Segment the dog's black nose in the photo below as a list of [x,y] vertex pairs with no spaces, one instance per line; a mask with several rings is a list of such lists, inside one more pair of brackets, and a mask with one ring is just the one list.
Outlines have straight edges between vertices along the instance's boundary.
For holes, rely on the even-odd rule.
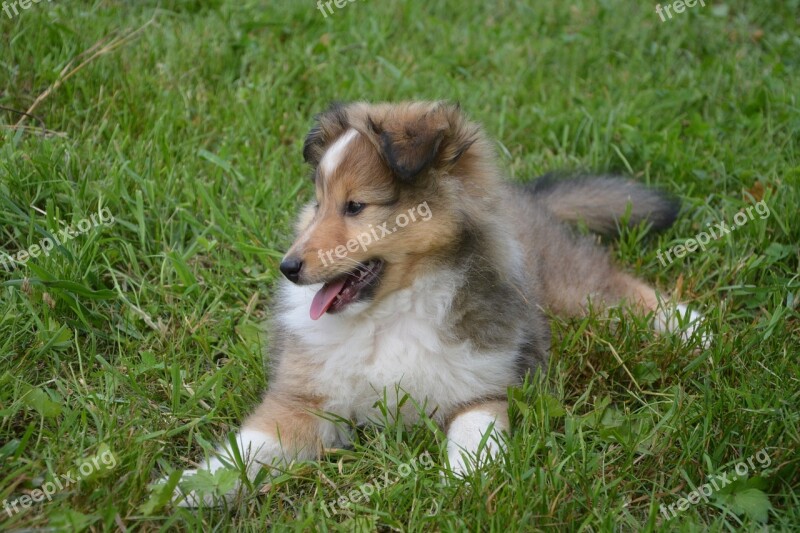
[[299,274],[303,266],[303,262],[297,258],[287,257],[282,260],[279,267],[280,270],[287,279],[294,283],[297,283],[299,279]]

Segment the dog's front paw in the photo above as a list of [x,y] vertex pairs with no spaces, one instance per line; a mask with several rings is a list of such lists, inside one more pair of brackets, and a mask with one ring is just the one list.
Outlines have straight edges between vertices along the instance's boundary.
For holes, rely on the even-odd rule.
[[468,456],[467,452],[459,450],[455,450],[451,451],[448,451],[448,457],[450,465],[450,472],[454,477],[463,478],[467,476],[467,474],[475,468],[475,461]]
[[653,327],[655,331],[661,334],[668,333],[678,333],[684,342],[696,342],[700,348],[705,349],[709,348],[713,339],[713,335],[707,331],[707,326],[704,316],[695,311],[690,311],[685,303],[677,305],[669,305],[658,309],[653,320]]
[[220,506],[226,503],[230,503],[235,500],[240,491],[240,473],[234,469],[221,468],[214,471],[206,470],[192,470],[184,471],[178,484],[174,490],[172,499],[173,504],[183,507],[195,508],[203,506]]
[[457,477],[463,478],[469,473],[490,461],[494,460],[505,447],[505,439],[500,429],[507,427],[507,421],[504,415],[498,422],[498,413],[480,410],[474,410],[461,415],[454,419],[448,431],[447,453],[451,473]]
[[154,485],[162,490],[171,490],[167,487],[173,486],[171,497],[172,504],[176,506],[195,508],[203,506],[220,506],[234,501],[240,495],[242,484],[240,471],[226,465],[217,459],[213,459],[200,469],[182,471],[176,485],[174,478],[178,473],[163,478]]
[[270,435],[257,430],[243,428],[237,435],[229,434],[229,442],[215,451],[214,456],[207,460],[201,469],[184,471],[174,490],[172,499],[173,504],[185,507],[218,506],[234,501],[240,494],[243,486],[251,487],[250,483],[256,481],[263,465],[269,465],[280,453],[280,443]]
[[[502,448],[495,443],[487,443],[487,445],[481,448],[479,452],[469,451],[456,445],[451,443],[448,447],[449,474],[457,478],[466,478],[471,473],[485,465],[491,461],[496,459]],[[446,473],[442,472],[443,476]]]
[[173,491],[172,500],[173,504],[182,507],[195,508],[203,506],[215,506],[223,503],[210,491],[205,491],[189,488],[197,475],[199,470],[188,470],[183,472],[181,479]]

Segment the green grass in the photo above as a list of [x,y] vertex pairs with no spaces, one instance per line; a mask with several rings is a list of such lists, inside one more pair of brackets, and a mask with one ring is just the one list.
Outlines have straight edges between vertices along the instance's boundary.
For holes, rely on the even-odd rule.
[[[52,133],[44,136],[29,119],[25,129],[0,129],[0,250],[14,254],[106,207],[116,218],[9,273],[0,265],[0,498],[11,502],[109,449],[116,461],[12,517],[0,509],[0,530],[36,528],[107,530],[199,529],[446,530],[725,531],[743,529],[789,530],[800,525],[799,336],[800,146],[798,0],[733,1],[691,9],[662,24],[652,2],[574,0],[570,2],[357,1],[324,18],[311,1],[57,1],[35,4],[12,20],[0,11],[0,106],[24,111],[57,80],[67,63],[102,39],[144,27],[127,42],[94,58],[41,101],[34,112]],[[151,482],[202,457],[203,443],[220,441],[254,407],[267,383],[268,342],[259,336],[297,206],[312,194],[300,152],[312,116],[332,100],[396,100],[416,98],[457,100],[498,142],[501,164],[512,179],[523,181],[554,168],[626,172],[678,194],[685,204],[676,226],[653,239],[632,230],[612,245],[614,255],[628,270],[705,311],[716,337],[709,350],[697,352],[672,337],[654,337],[644,321],[618,317],[553,322],[554,339],[550,372],[511,394],[515,429],[508,454],[465,484],[442,484],[436,467],[399,477],[398,467],[428,450],[439,465],[444,459],[442,434],[423,423],[416,428],[360,429],[354,450],[333,451],[319,463],[300,463],[231,509],[184,510],[163,503]],[[771,214],[664,268],[655,255],[747,207],[759,181]],[[771,463],[664,524],[658,505],[670,503],[765,448]],[[386,473],[398,480],[348,510],[327,517],[320,506]],[[0,109],[0,125],[14,125],[20,116]]]

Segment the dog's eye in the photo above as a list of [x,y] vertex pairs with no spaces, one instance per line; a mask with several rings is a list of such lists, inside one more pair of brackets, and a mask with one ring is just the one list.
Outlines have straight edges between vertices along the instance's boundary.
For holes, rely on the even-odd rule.
[[353,216],[359,214],[364,208],[366,204],[351,201],[346,204],[345,210],[345,214],[349,216]]

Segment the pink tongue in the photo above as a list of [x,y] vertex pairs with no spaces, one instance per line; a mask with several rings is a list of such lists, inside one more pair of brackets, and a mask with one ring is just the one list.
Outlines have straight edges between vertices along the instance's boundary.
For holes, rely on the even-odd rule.
[[316,293],[313,299],[310,310],[310,316],[312,320],[317,320],[327,311],[332,304],[334,300],[346,283],[346,278],[342,278],[342,279],[331,284],[327,283]]

